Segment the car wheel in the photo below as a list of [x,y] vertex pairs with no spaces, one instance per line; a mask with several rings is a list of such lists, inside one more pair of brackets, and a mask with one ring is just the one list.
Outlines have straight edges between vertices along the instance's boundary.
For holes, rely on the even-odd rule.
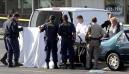
[[108,66],[110,69],[115,71],[120,69],[122,66],[122,62],[121,62],[119,57],[118,54],[114,53],[110,53],[107,57],[107,61],[106,61]]

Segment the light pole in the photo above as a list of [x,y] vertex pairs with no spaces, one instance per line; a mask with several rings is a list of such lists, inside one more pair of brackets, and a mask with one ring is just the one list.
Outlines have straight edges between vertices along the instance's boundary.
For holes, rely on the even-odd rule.
[[32,12],[33,12],[35,8],[35,3],[34,5],[35,0],[32,0]]
[[35,9],[39,8],[39,0],[32,0],[32,13]]

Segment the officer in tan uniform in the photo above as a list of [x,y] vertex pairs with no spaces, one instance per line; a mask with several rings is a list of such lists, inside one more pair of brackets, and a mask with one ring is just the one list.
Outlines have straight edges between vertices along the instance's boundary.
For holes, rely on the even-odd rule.
[[89,27],[86,35],[86,38],[87,36],[90,41],[88,43],[87,48],[88,46],[87,53],[87,57],[86,55],[87,59],[86,57],[87,60],[86,65],[86,69],[91,69],[92,67],[92,60],[94,56],[94,61],[95,59],[93,66],[94,69],[97,69],[98,61],[98,56],[100,52],[100,47],[101,39],[104,35],[104,32],[100,25],[97,24],[97,19],[98,18],[94,17],[92,18],[92,22]]

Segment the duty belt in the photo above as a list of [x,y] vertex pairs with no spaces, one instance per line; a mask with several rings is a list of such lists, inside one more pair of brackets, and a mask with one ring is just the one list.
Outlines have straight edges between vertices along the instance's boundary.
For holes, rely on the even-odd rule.
[[94,38],[92,37],[89,39],[94,40],[100,40],[100,38]]

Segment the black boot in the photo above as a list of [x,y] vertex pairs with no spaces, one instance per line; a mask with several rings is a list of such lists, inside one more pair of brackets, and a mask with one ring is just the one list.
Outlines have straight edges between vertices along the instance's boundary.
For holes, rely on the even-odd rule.
[[14,67],[13,63],[9,62],[8,65],[9,69],[10,68]]
[[66,68],[67,70],[67,65],[65,61],[63,65],[65,70]]
[[8,67],[10,68],[14,67],[13,64],[9,64]]
[[5,61],[7,60],[2,59],[0,60],[4,65],[8,65],[9,64]]
[[70,63],[70,69],[75,69],[74,63]]
[[47,69],[49,69],[49,62],[47,62]]
[[22,66],[24,65],[18,62],[15,62],[15,66],[14,64],[15,67]]
[[57,62],[54,62],[54,69],[59,69],[57,65]]

